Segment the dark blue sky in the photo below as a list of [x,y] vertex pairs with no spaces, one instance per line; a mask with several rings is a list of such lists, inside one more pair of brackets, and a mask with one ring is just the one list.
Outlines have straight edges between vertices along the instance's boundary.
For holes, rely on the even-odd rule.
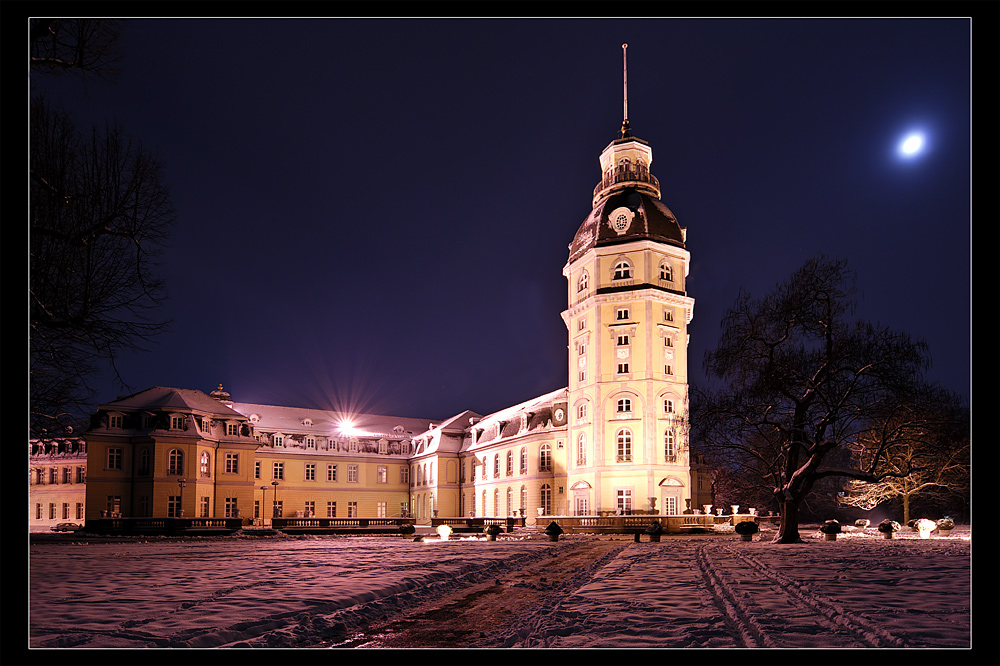
[[[329,408],[345,402],[366,411],[440,419],[468,408],[485,414],[567,385],[564,267],[568,244],[587,213],[600,172],[598,157],[621,125],[621,43],[628,42],[629,119],[635,135],[650,142],[664,202],[687,228],[691,265],[688,293],[696,299],[690,342],[692,383],[701,383],[703,354],[717,342],[721,317],[743,287],[760,296],[817,252],[846,259],[857,272],[860,316],[927,340],[934,361],[930,377],[968,396],[970,389],[970,21],[958,19],[872,20],[538,20],[162,19],[129,21],[124,28],[122,73],[109,82],[55,78],[36,81],[33,88],[72,108],[80,120],[116,119],[163,161],[178,220],[162,259],[173,322],[150,353],[123,358],[120,368],[133,391],[159,384],[210,391],[221,382],[237,401]],[[927,149],[916,159],[900,160],[896,144],[914,128],[926,132]],[[105,382],[96,399],[106,403],[125,391]]]

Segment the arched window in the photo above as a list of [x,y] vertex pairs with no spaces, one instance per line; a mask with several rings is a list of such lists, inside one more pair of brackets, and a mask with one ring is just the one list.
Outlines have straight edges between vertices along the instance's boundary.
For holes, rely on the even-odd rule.
[[632,265],[626,260],[620,260],[614,265],[613,278],[615,280],[619,280],[630,279],[632,276]]
[[183,475],[183,452],[178,449],[171,449],[168,453],[168,459],[167,474],[172,475]]
[[506,515],[510,516],[513,512],[513,492],[512,488],[508,487],[506,493]]
[[578,280],[578,293],[581,293],[587,291],[589,287],[589,274],[585,269],[581,274]]
[[498,478],[500,475],[500,459],[499,454],[494,454],[494,467],[493,474],[494,478]]
[[494,489],[493,515],[497,516],[501,515],[499,511],[499,489]]
[[632,434],[629,429],[624,428],[619,430],[616,436],[617,450],[616,458],[617,462],[628,462],[632,460]]
[[660,276],[659,274],[660,280],[667,281],[673,281],[673,273],[672,268],[669,263],[664,262],[660,264],[659,270]]
[[527,474],[527,451],[525,447],[522,447],[520,451],[520,458],[519,469],[521,474]]
[[585,402],[579,404],[577,408],[577,420],[580,422],[585,422],[587,418],[587,403]]
[[665,414],[670,414],[674,413],[674,405],[671,399],[666,398],[663,400],[664,410]]
[[671,427],[666,429],[664,437],[664,442],[665,446],[664,451],[666,462],[676,462],[676,449],[674,429]]
[[520,507],[522,515],[525,515],[526,510],[527,506],[527,490],[525,486],[521,486],[520,491]]
[[551,515],[552,511],[552,494],[551,487],[547,484],[543,484],[540,490],[540,506],[541,506],[543,515]]
[[513,453],[509,449],[506,453],[506,475],[510,477],[513,473]]
[[632,411],[632,406],[631,399],[627,398],[622,398],[617,401],[617,413],[628,413]]
[[551,445],[547,443],[541,445],[539,453],[539,471],[552,471],[552,460]]
[[577,465],[586,465],[586,450],[587,438],[585,432],[580,432],[577,443]]
[[[482,461],[482,479],[486,479],[487,477],[487,460],[486,456],[483,456]],[[485,508],[485,504],[484,502],[484,506]]]
[[482,492],[482,506],[483,514],[485,517],[487,510],[487,496],[485,488]]
[[210,454],[207,452],[202,452],[201,457],[200,455],[199,472],[201,477],[210,477]]

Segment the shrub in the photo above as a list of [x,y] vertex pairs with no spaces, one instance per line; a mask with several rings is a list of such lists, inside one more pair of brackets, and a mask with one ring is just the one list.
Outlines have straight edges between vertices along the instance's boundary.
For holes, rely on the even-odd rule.
[[658,535],[663,533],[663,528],[659,521],[653,519],[650,523],[645,530],[645,533],[651,535]]
[[409,535],[415,533],[415,525],[408,523],[404,523],[399,526],[399,530],[402,535]]
[[954,529],[955,524],[953,520],[949,517],[945,517],[937,521],[937,525],[938,529],[949,530]]
[[888,519],[884,519],[886,520],[881,521],[877,527],[878,531],[883,533],[890,532],[896,532],[901,529],[901,525],[897,522]]
[[496,537],[498,535],[502,532],[502,528],[499,525],[493,524],[489,525],[486,525],[483,530],[484,533],[490,536]]
[[838,521],[834,520],[829,520],[819,527],[820,531],[824,534],[839,534],[841,531],[841,527]]
[[866,528],[870,525],[870,521],[867,519],[859,519],[855,521],[855,527],[862,529]]
[[751,521],[743,521],[736,524],[734,530],[741,535],[752,535],[760,532],[759,527],[755,521],[749,520]]

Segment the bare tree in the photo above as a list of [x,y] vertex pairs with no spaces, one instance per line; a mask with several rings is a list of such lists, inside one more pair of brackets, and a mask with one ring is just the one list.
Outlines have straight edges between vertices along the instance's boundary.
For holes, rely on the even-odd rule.
[[928,496],[945,506],[954,495],[960,496],[968,494],[970,473],[969,423],[968,414],[957,397],[945,391],[932,387],[907,401],[890,407],[889,411],[876,419],[868,430],[860,434],[850,448],[860,467],[871,472],[890,471],[896,473],[876,482],[851,480],[841,503],[869,510],[887,501],[899,499],[902,505],[904,523],[910,521],[911,501],[918,496]]
[[32,431],[57,432],[83,408],[90,397],[88,381],[103,362],[113,363],[122,350],[139,349],[165,324],[150,317],[163,300],[162,283],[154,277],[154,261],[174,216],[167,189],[161,183],[159,162],[114,126],[81,135],[67,114],[50,108],[43,99],[34,99],[31,106],[30,147],[30,390]]
[[52,73],[71,70],[104,76],[114,72],[114,66],[119,59],[118,42],[120,31],[120,21],[109,19],[67,18],[33,18],[30,22],[30,66],[33,71],[46,71]]
[[717,458],[743,465],[771,483],[771,492],[782,518],[775,542],[790,543],[801,541],[798,531],[800,503],[825,479],[840,477],[876,482],[890,476],[908,474],[910,470],[889,470],[877,465],[861,470],[842,452],[871,426],[872,419],[914,391],[921,381],[921,372],[927,362],[925,346],[906,335],[868,323],[851,321],[854,284],[845,262],[818,258],[811,260],[766,296],[756,300],[744,291],[723,319],[723,332],[717,349],[706,354],[706,369],[724,381],[721,389],[694,392],[692,422],[699,446]]

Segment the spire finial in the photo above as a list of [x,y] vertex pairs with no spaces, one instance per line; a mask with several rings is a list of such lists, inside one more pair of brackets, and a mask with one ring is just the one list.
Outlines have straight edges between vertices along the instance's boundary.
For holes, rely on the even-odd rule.
[[621,135],[623,139],[631,135],[628,118],[627,99],[627,43],[623,43],[622,47],[623,51],[623,122],[621,130]]

